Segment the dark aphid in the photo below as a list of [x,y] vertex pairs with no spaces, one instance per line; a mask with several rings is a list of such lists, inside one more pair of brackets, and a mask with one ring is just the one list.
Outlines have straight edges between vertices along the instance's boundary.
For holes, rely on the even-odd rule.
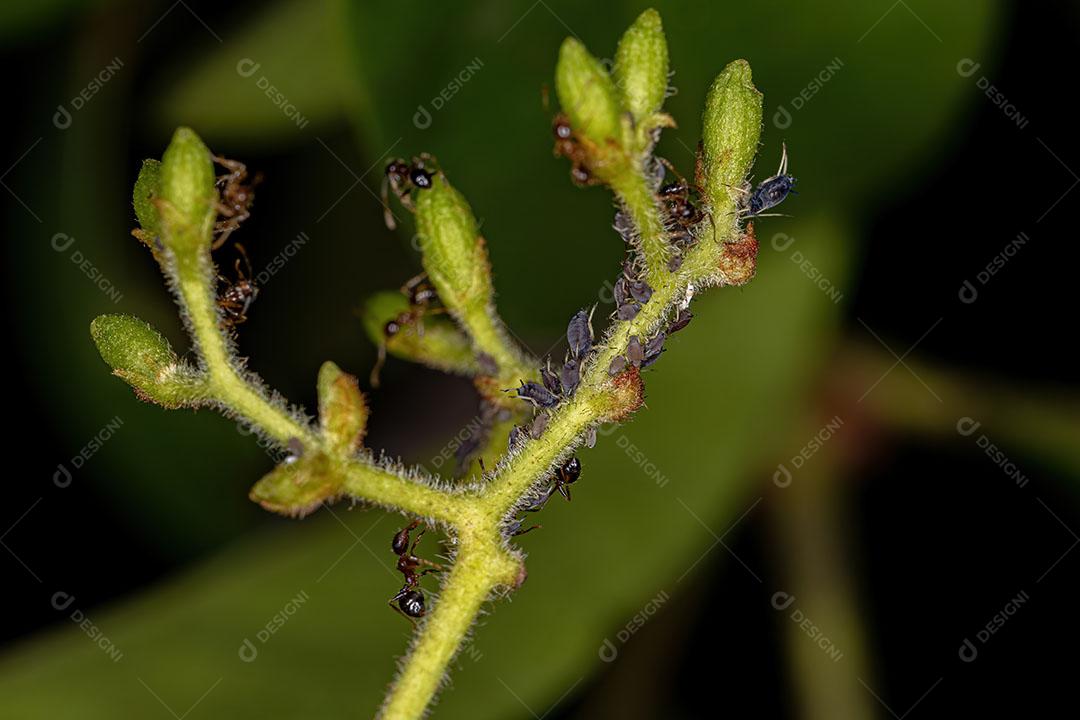
[[511,452],[524,438],[524,430],[519,426],[515,426],[510,430],[508,441],[508,448]]
[[571,498],[569,485],[577,481],[581,473],[581,464],[577,457],[573,457],[567,461],[559,468],[556,471],[554,479],[554,488],[570,502]]
[[628,243],[632,241],[636,232],[635,228],[629,214],[622,210],[616,213],[613,224],[613,227],[623,240]]
[[652,365],[660,356],[663,351],[663,345],[666,338],[665,334],[661,333],[648,342],[645,346],[644,351],[644,359],[641,364],[641,368],[646,368]]
[[489,354],[481,352],[476,355],[477,366],[482,374],[491,377],[495,377],[498,373],[499,369],[497,361]]
[[620,355],[613,358],[609,366],[608,373],[612,376],[618,375],[625,370],[627,363],[627,359],[623,356]]
[[787,173],[788,159],[786,147],[784,143],[779,169],[775,175],[762,181],[755,189],[749,192],[742,210],[742,214],[747,217],[757,216],[783,202],[790,193],[798,193],[793,189],[797,179]]
[[640,367],[645,358],[645,351],[639,339],[636,335],[630,338],[628,342],[626,354],[627,360],[636,367]]
[[641,304],[647,303],[653,294],[653,290],[645,281],[639,280],[630,280],[628,283],[628,289],[630,294],[635,300]]
[[665,168],[664,161],[654,156],[650,156],[646,161],[644,167],[646,179],[653,189],[659,188],[665,178]]
[[[415,550],[426,530],[422,528],[410,545],[410,533],[420,525],[420,521],[416,520],[393,535],[391,549],[398,558],[396,569],[403,574],[405,582],[401,589],[388,601],[389,606],[415,624],[414,618],[422,617],[426,612],[423,592],[420,588],[420,579],[426,574],[443,570],[442,566],[417,556]],[[421,571],[420,566],[429,566]]]
[[550,368],[550,361],[540,368],[541,377],[544,387],[550,392],[555,395],[561,394],[562,390],[559,375]]
[[225,244],[232,232],[239,228],[242,223],[250,217],[250,209],[255,197],[254,189],[262,180],[261,174],[256,174],[250,183],[247,182],[248,174],[246,166],[241,162],[217,156],[212,156],[213,161],[230,172],[216,178],[215,185],[219,191],[218,214],[221,219],[215,222],[214,229],[215,238],[211,249],[216,250]]
[[618,306],[617,311],[617,316],[620,321],[628,321],[634,319],[640,311],[640,306],[633,302],[624,304]]
[[397,226],[390,208],[388,190],[392,191],[404,207],[410,211],[414,210],[411,194],[412,189],[427,189],[431,187],[434,173],[426,168],[428,163],[434,164],[434,159],[425,152],[410,163],[400,158],[393,159],[386,165],[381,191],[381,197],[384,210],[384,220],[388,229],[394,230]]
[[559,375],[563,393],[568,397],[572,395],[580,383],[580,360],[575,358],[568,358],[561,368]]
[[547,413],[539,413],[534,419],[530,427],[530,435],[533,439],[537,439],[542,435],[548,424],[549,416]]
[[579,310],[572,318],[568,325],[566,334],[571,357],[580,359],[585,357],[592,347],[594,337],[591,325],[591,311]]
[[545,408],[553,407],[559,402],[559,398],[548,390],[541,384],[531,381],[522,381],[520,386],[516,388],[517,396],[531,402],[540,407]]
[[250,262],[242,245],[237,242],[234,246],[241,255],[247,267],[247,276],[241,268],[241,258],[237,258],[235,263],[236,281],[231,281],[224,277],[219,275],[218,280],[224,283],[225,287],[218,297],[217,304],[222,313],[223,323],[228,327],[233,327],[247,321],[247,313],[258,294],[259,289],[249,277],[252,273]]
[[[553,484],[537,496],[531,499],[528,504],[519,508],[517,512],[523,512],[534,513],[542,510],[555,490]],[[535,529],[540,529],[542,526],[538,524],[523,529],[523,519],[516,518],[508,524],[505,530],[506,536],[511,537],[525,534]]]
[[613,296],[617,305],[621,305],[629,303],[632,299],[628,286],[628,282],[625,275],[620,275],[613,287]]
[[667,330],[668,335],[672,334],[686,327],[690,322],[693,316],[687,307],[679,311],[679,313]]

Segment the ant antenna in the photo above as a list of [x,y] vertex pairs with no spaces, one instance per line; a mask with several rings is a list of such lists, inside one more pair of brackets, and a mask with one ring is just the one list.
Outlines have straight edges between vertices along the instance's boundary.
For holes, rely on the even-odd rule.
[[782,143],[782,156],[777,174],[777,176],[783,175],[787,173],[788,161],[788,157],[786,147],[786,143]]

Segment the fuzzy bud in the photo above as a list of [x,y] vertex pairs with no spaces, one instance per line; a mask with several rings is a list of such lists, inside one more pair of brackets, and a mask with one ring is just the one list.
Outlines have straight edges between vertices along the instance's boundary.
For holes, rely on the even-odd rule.
[[751,168],[758,147],[762,117],[762,94],[753,86],[750,65],[744,60],[738,60],[729,64],[717,77],[708,91],[703,119],[703,166],[706,196],[715,216],[727,212],[726,208],[732,205],[733,188],[740,188]]

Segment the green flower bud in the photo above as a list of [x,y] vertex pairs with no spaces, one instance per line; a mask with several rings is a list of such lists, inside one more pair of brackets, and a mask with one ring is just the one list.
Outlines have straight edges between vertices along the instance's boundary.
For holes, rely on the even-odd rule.
[[617,48],[613,73],[615,84],[621,96],[623,106],[629,110],[638,124],[644,123],[660,110],[666,95],[668,80],[669,59],[667,45],[659,13],[654,9],[648,9],[640,15],[632,26],[624,33]]
[[556,71],[556,91],[561,105],[576,133],[602,147],[610,141],[618,142],[622,136],[622,125],[620,119],[622,110],[614,83],[602,64],[575,38],[567,38],[561,46]]
[[174,408],[192,404],[202,397],[203,385],[200,377],[191,369],[181,364],[167,341],[153,327],[136,317],[125,315],[102,315],[91,322],[91,335],[104,361],[113,368],[113,373],[130,384],[142,399],[160,404],[168,408]]
[[433,176],[432,188],[418,191],[416,195],[416,216],[423,266],[443,305],[456,317],[467,315],[478,308],[487,307],[492,301],[492,287],[489,262],[484,241],[479,234],[475,218],[465,198],[447,182],[441,173]]
[[181,127],[175,132],[172,140],[163,157],[160,174],[160,210],[164,235],[163,242],[178,255],[186,255],[195,250],[209,246],[216,214],[216,201],[215,176],[210,151],[194,131]]
[[715,218],[733,204],[732,196],[743,183],[752,166],[760,137],[762,117],[762,94],[753,86],[750,66],[744,59],[731,62],[717,77],[708,91],[703,119],[703,166],[707,199]]
[[340,484],[341,472],[335,469],[327,457],[321,453],[311,453],[277,467],[258,481],[249,492],[249,498],[267,510],[291,517],[304,517],[319,508],[324,502],[333,500],[341,493]]
[[[387,352],[394,356],[446,372],[470,376],[474,375],[479,371],[469,337],[444,315],[427,315],[412,323],[401,327],[400,319],[408,314],[410,309],[407,299],[399,292],[386,291],[372,296],[365,305],[362,316],[365,329],[370,339],[377,345],[385,345]],[[387,335],[387,323],[396,323],[399,331]]]
[[330,446],[344,454],[351,455],[360,447],[365,432],[369,412],[364,397],[359,388],[356,377],[343,372],[335,363],[327,361],[320,368],[318,379],[319,414],[323,436]]

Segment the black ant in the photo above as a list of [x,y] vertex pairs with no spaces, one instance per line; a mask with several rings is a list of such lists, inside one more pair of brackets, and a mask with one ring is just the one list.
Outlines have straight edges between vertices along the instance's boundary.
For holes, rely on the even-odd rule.
[[234,327],[246,321],[248,310],[258,294],[259,289],[250,278],[252,274],[251,263],[242,245],[237,243],[233,246],[238,250],[247,267],[247,276],[240,268],[241,257],[236,259],[235,268],[237,275],[237,279],[234,283],[222,276],[218,276],[219,281],[225,283],[225,288],[218,298],[217,303],[223,314],[223,322],[230,327]]
[[218,212],[222,218],[215,223],[214,231],[217,235],[211,248],[215,250],[225,244],[232,232],[238,229],[242,223],[250,217],[250,209],[255,197],[254,189],[262,180],[262,173],[257,173],[249,184],[247,183],[248,173],[246,166],[241,162],[217,156],[212,156],[213,161],[230,172],[216,178],[215,185],[221,194],[217,207]]
[[572,457],[556,470],[554,478],[554,489],[558,491],[567,501],[571,501],[571,497],[569,485],[573,483],[579,479],[581,472],[581,464],[577,457]]
[[[391,608],[400,613],[415,625],[415,618],[423,617],[426,613],[425,598],[420,585],[420,579],[429,573],[444,570],[442,566],[416,556],[415,550],[427,529],[422,528],[410,544],[410,533],[421,525],[420,520],[415,520],[393,536],[391,548],[398,557],[396,568],[404,576],[405,584],[388,602]],[[418,572],[421,565],[431,566]]]
[[443,308],[432,307],[439,299],[433,286],[428,282],[426,273],[420,273],[405,283],[399,290],[408,298],[409,308],[387,322],[383,327],[384,341],[379,345],[377,362],[371,373],[371,382],[374,387],[379,387],[379,374],[386,358],[386,341],[407,328],[415,328],[417,335],[423,336],[423,318],[426,314],[446,312]]
[[699,188],[682,177],[669,161],[663,158],[656,158],[677,177],[677,181],[662,185],[656,193],[663,204],[667,214],[673,224],[685,231],[701,220],[702,213],[695,201],[700,194]]
[[434,158],[425,152],[418,157],[414,157],[411,163],[399,158],[391,160],[386,166],[381,191],[381,196],[384,212],[384,220],[388,229],[392,230],[396,229],[396,222],[390,208],[388,190],[392,190],[394,194],[406,209],[414,211],[411,193],[412,189],[431,189],[434,172],[427,169],[426,163],[435,165]]

